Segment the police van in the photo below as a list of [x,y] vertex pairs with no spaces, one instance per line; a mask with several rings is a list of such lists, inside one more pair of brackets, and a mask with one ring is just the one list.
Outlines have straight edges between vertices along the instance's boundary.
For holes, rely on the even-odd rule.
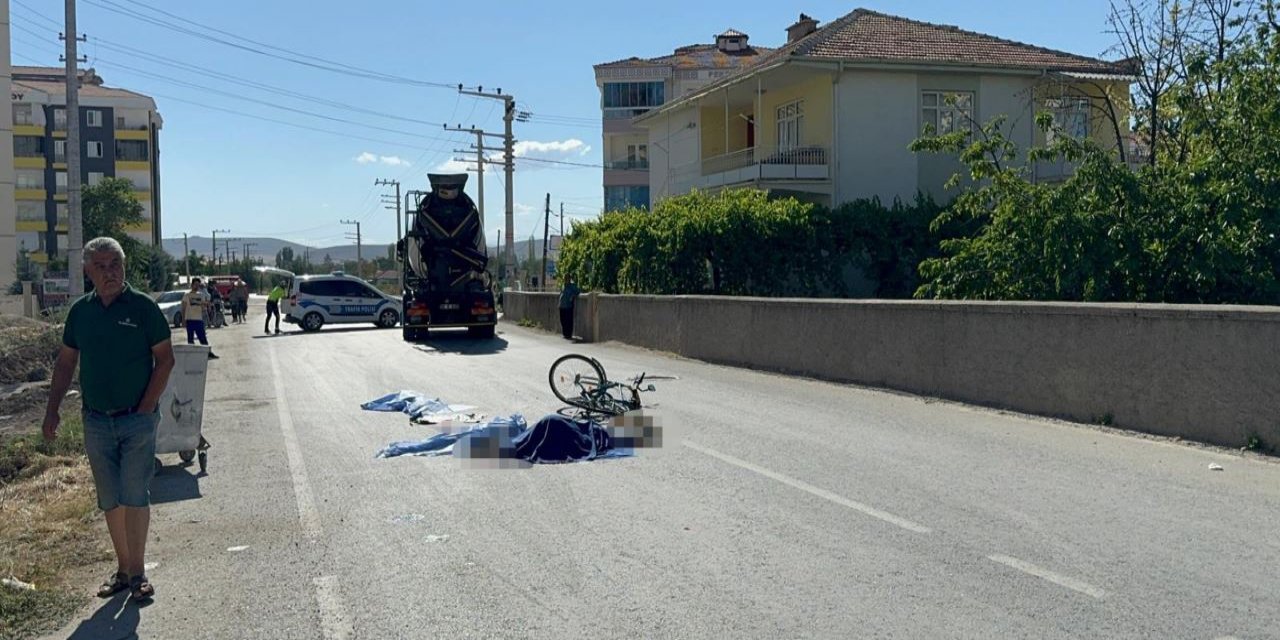
[[380,291],[362,279],[339,271],[326,275],[296,275],[286,270],[270,267],[254,267],[259,271],[288,278],[290,282],[287,297],[281,301],[280,311],[285,322],[299,325],[302,330],[310,332],[317,331],[326,324],[372,323],[382,328],[393,328],[399,325],[402,315],[402,301]]

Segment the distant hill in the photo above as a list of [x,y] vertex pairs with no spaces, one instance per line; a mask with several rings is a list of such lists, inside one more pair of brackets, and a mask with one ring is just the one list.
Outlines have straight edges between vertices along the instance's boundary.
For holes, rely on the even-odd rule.
[[[309,250],[313,262],[321,262],[327,254],[334,261],[356,260],[357,248],[355,244],[324,247],[309,247],[305,245],[275,238],[254,237],[231,239],[229,243],[230,249],[239,259],[246,243],[256,243],[255,247],[250,247],[250,256],[263,258],[265,262],[272,263],[278,252],[285,247],[291,248],[295,254],[300,255]],[[186,241],[188,248],[207,259],[211,254],[212,246],[210,237],[189,236]],[[179,257],[183,255],[184,240],[180,238],[167,238],[163,240],[164,250],[172,256]],[[384,255],[388,245],[371,245],[367,244],[362,247],[364,257],[368,259],[377,255]],[[220,259],[228,245],[219,237],[217,251]]]

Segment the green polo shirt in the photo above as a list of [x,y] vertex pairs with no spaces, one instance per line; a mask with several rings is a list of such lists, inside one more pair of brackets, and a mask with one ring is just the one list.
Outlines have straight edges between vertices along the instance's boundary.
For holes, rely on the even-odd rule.
[[168,323],[153,299],[127,285],[109,307],[104,307],[96,292],[88,293],[76,301],[69,310],[63,336],[63,344],[80,352],[80,382],[84,407],[98,411],[111,412],[133,408],[140,402],[150,381],[154,366],[152,347],[171,338]]

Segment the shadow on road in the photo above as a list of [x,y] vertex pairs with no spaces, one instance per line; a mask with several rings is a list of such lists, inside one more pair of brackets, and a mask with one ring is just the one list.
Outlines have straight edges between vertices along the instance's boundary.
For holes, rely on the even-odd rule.
[[139,613],[141,606],[130,603],[128,599],[129,592],[125,589],[108,600],[89,618],[82,621],[67,640],[137,640],[137,630],[140,619]]
[[188,467],[194,467],[194,463],[184,463],[183,467],[166,465],[154,476],[151,486],[151,503],[156,504],[176,502],[201,498],[198,481],[199,476],[192,474]]
[[354,332],[381,331],[387,330],[380,327],[366,326],[354,326],[335,328],[323,328],[316,332],[305,332],[299,329],[284,330],[279,334],[271,334],[261,333],[253,336],[253,339],[277,339],[295,337],[312,337],[329,334]]
[[434,354],[487,355],[499,353],[506,350],[508,342],[498,334],[492,339],[479,339],[470,337],[466,331],[437,330],[432,332],[428,338],[411,342],[414,348],[425,353]]

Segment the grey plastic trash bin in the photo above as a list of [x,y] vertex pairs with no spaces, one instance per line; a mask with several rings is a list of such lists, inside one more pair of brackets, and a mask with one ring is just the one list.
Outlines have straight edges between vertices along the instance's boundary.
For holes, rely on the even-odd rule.
[[[198,455],[201,473],[207,470],[207,450],[210,445],[202,436],[204,394],[210,347],[203,345],[175,344],[173,348],[176,362],[158,407],[162,417],[157,428],[156,455],[178,453],[183,462],[189,462]],[[158,457],[155,462],[157,471],[163,466]]]

